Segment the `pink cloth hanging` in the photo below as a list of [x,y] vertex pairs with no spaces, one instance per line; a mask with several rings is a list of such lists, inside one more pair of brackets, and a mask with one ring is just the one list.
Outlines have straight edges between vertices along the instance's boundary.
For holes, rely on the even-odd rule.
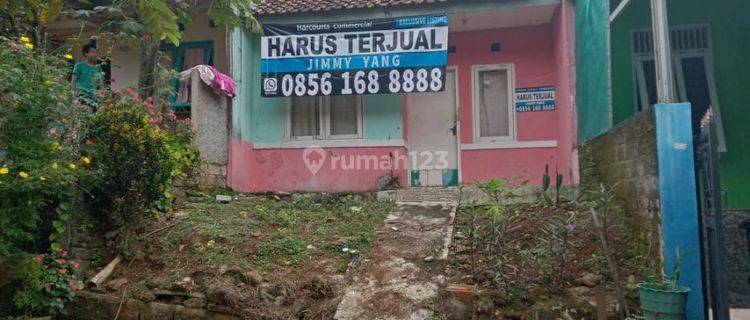
[[212,66],[209,66],[214,75],[213,87],[220,92],[225,95],[229,97],[233,97],[236,95],[236,91],[234,82],[232,78],[222,73]]
[[[234,82],[232,78],[222,73],[212,66],[208,65],[197,65],[180,73],[180,81],[182,86],[189,89],[189,80],[193,70],[197,70],[202,81],[207,85],[211,87],[219,94],[232,98],[236,95],[236,90]],[[185,102],[185,101],[189,95],[189,90],[183,90],[181,87],[178,97],[178,102]]]

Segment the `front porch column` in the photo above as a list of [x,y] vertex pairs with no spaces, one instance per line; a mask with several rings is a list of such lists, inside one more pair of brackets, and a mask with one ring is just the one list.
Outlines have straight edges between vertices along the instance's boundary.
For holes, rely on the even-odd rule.
[[226,174],[227,170],[227,155],[229,135],[228,122],[229,124],[228,99],[218,94],[202,81],[198,71],[194,70],[191,75],[191,122],[196,132],[195,137],[195,143],[199,150],[201,160],[199,181],[204,186],[224,188],[227,184]]

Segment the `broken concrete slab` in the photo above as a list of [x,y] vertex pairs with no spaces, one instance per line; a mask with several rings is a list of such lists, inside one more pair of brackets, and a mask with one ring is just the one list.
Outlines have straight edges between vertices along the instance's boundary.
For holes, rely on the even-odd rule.
[[[452,232],[452,225],[458,200],[458,189],[420,188],[420,190],[399,190],[396,196],[397,208],[386,219],[388,226],[378,234],[378,238],[368,253],[367,262],[354,278],[352,285],[347,289],[337,309],[334,319],[341,320],[366,319],[398,319],[421,320],[428,319],[434,315],[433,301],[437,297],[439,287],[445,280],[442,260],[446,259]],[[429,261],[425,261],[425,257],[434,257]]]

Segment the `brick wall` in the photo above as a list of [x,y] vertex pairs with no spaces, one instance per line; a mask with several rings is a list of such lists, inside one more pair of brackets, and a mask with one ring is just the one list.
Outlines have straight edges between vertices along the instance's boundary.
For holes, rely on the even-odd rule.
[[[582,146],[581,167],[583,184],[594,180],[613,188],[620,201],[626,208],[628,213],[640,216],[640,220],[651,235],[651,239],[660,239],[658,162],[657,158],[654,110],[649,109],[629,119],[607,132],[587,142]],[[732,307],[741,307],[750,308],[750,259],[748,247],[747,229],[741,226],[750,221],[750,210],[724,210],[725,241],[726,254],[725,260],[727,287],[727,297]],[[656,245],[659,241],[653,241]]]
[[585,146],[587,150],[589,159],[594,162],[593,169],[599,181],[613,188],[620,199],[630,212],[636,213],[647,219],[657,221],[659,208],[658,168],[656,144],[655,121],[653,110],[647,110],[620,124],[606,133],[586,142]]
[[581,148],[581,165],[582,183],[585,184],[593,181],[602,183],[611,188],[626,210],[627,214],[637,215],[632,219],[627,219],[639,225],[635,226],[649,235],[650,247],[655,249],[649,254],[654,258],[660,255],[660,236],[658,163],[656,145],[655,118],[653,110],[649,109],[621,123],[609,131],[585,143]]

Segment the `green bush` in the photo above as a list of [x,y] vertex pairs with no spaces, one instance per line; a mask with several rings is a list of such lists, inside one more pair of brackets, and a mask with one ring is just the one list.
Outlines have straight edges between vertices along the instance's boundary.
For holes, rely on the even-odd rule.
[[[68,67],[64,61],[54,56],[29,50],[29,45],[0,37],[0,317],[18,315],[56,315],[63,311],[66,303],[72,300],[77,284],[72,278],[73,263],[55,264],[63,253],[57,240],[66,232],[73,209],[81,190],[80,180],[89,174],[87,169],[90,159],[79,154],[80,138],[89,117],[89,111],[75,103],[67,79]],[[29,252],[47,252],[52,247],[54,254],[32,259]],[[58,289],[52,285],[64,282],[68,289]],[[49,282],[50,291],[44,290]]]
[[21,261],[11,272],[9,277],[5,279],[17,288],[10,298],[13,302],[13,306],[6,306],[6,308],[15,308],[15,314],[32,315],[49,315],[54,316],[67,314],[67,305],[74,301],[75,293],[83,288],[83,283],[75,274],[78,264],[74,261],[68,259],[66,251],[62,250],[49,254],[40,254],[33,258],[27,258]]
[[[78,139],[87,119],[87,112],[74,102],[67,80],[67,64],[55,56],[31,52],[24,45],[5,38],[0,38],[0,127],[0,199],[0,256],[0,264],[25,251],[46,250],[50,241],[65,231],[66,223],[70,216],[69,209],[76,196],[79,178],[86,170],[71,169],[67,164],[80,165],[81,159],[78,150]],[[47,228],[48,232],[38,231]],[[50,233],[52,238],[46,239]]]
[[102,227],[106,230],[116,230],[126,226],[137,226],[140,221],[155,209],[167,209],[171,207],[172,195],[172,184],[176,178],[185,177],[198,160],[198,150],[191,145],[193,135],[186,123],[178,120],[170,112],[165,115],[155,110],[150,100],[142,101],[136,97],[122,98],[116,95],[105,100],[91,123],[84,153],[92,158],[92,165],[96,173],[95,180],[91,182],[91,206]]
[[[65,259],[60,241],[67,232],[75,212],[80,219],[99,218],[100,231],[133,230],[146,214],[170,208],[173,199],[171,189],[174,179],[186,176],[199,159],[197,149],[191,146],[193,134],[187,122],[177,120],[173,112],[163,113],[155,109],[150,101],[110,94],[102,95],[100,109],[96,114],[75,100],[68,81],[69,67],[65,61],[43,52],[32,52],[29,45],[0,37],[0,316],[61,315],[79,287],[72,275],[74,263]],[[49,252],[53,252],[34,261],[30,257],[39,252]],[[119,249],[123,243],[114,243]],[[125,239],[117,236],[116,242]]]

